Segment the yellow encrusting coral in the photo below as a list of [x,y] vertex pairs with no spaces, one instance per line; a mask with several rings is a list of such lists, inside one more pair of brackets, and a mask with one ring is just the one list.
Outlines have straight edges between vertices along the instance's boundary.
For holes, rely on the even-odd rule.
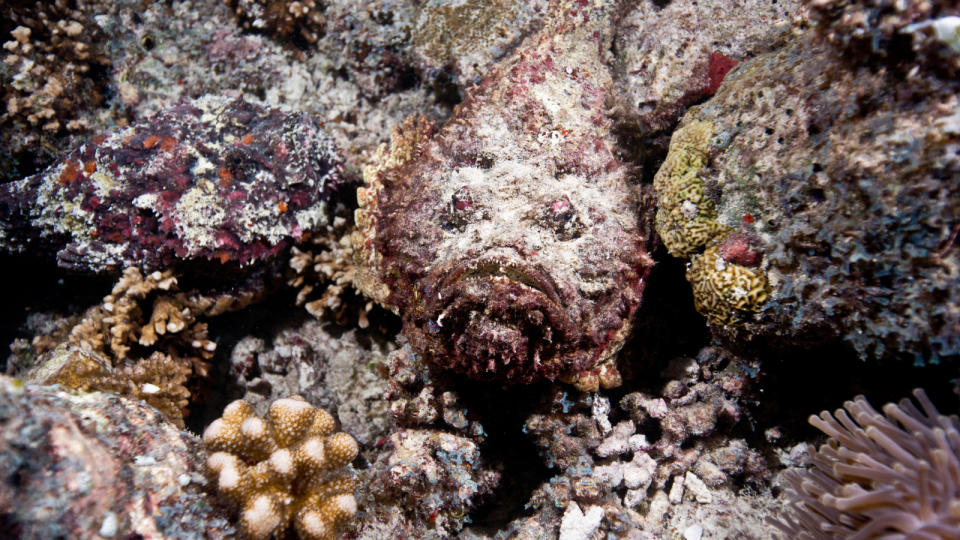
[[654,187],[658,197],[658,209],[656,217],[657,230],[670,254],[676,257],[690,257],[714,240],[732,232],[731,228],[717,222],[717,212],[713,202],[704,192],[703,180],[698,176],[700,171],[708,162],[708,152],[714,127],[708,122],[694,121],[676,131],[671,140],[667,157],[654,178]]
[[718,246],[711,246],[702,254],[694,257],[687,271],[687,278],[693,289],[695,308],[713,324],[725,325],[742,323],[749,312],[757,312],[767,300],[771,291],[765,272],[759,268],[752,268],[723,260]]
[[732,227],[719,223],[715,203],[705,193],[701,170],[708,164],[714,129],[712,123],[695,120],[676,130],[671,140],[667,157],[655,176],[654,185],[658,200],[656,223],[657,230],[670,254],[677,257],[693,257],[687,272],[687,279],[692,285],[696,309],[713,324],[726,325],[743,323],[750,312],[758,312],[770,295],[770,286],[765,272],[761,267],[753,268],[725,260],[718,246],[736,232]]
[[358,444],[349,434],[335,431],[336,423],[332,415],[323,409],[316,409],[298,395],[272,402],[265,420],[254,415],[252,406],[244,400],[234,401],[225,408],[223,416],[209,425],[202,437],[209,453],[207,466],[219,492],[240,511],[239,524],[244,536],[253,539],[280,537],[292,526],[301,539],[314,540],[334,538],[337,532],[357,511],[352,477],[342,469],[358,455]]

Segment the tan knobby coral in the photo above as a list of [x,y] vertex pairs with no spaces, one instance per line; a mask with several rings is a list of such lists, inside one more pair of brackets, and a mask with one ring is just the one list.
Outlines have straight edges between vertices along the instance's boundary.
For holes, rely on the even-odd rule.
[[299,395],[273,401],[265,420],[255,417],[251,404],[242,400],[234,401],[226,407],[222,418],[216,420],[204,431],[203,439],[209,453],[207,466],[220,494],[239,510],[239,525],[244,535],[252,539],[281,538],[292,525],[301,539],[333,539],[337,532],[357,511],[353,478],[342,469],[358,455],[358,444],[349,434],[334,431],[336,422],[331,414],[322,409],[315,409]]

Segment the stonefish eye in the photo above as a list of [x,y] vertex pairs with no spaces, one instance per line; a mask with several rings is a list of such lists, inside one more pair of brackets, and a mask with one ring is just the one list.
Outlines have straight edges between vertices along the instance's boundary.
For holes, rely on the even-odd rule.
[[466,186],[462,186],[452,195],[447,209],[444,213],[442,227],[449,232],[462,230],[468,222],[472,220],[478,210],[474,202],[471,192]]
[[553,229],[559,240],[571,240],[579,237],[582,233],[584,227],[568,197],[564,196],[549,203],[543,218],[544,224],[549,228]]

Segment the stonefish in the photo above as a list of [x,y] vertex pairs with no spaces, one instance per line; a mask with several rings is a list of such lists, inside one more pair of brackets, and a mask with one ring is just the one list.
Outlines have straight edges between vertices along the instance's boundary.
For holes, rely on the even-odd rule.
[[612,360],[631,330],[631,318],[641,301],[644,279],[653,263],[648,254],[650,228],[639,220],[637,188],[628,166],[618,158],[610,121],[604,112],[611,86],[608,59],[616,2],[551,2],[550,23],[495,66],[480,85],[470,90],[449,121],[439,128],[423,117],[413,117],[394,130],[390,147],[380,147],[375,164],[364,172],[366,186],[359,189],[354,242],[359,258],[358,285],[368,295],[400,314],[409,343],[430,361],[477,378],[524,382],[560,378],[586,390],[619,385],[619,375]]
[[309,115],[268,110],[238,99],[209,96],[178,104],[150,118],[93,139],[38,175],[0,186],[0,247],[11,251],[52,252],[62,266],[96,271],[133,266],[152,270],[185,261],[245,265],[269,259],[326,221],[326,203],[341,181],[341,161],[332,141]]

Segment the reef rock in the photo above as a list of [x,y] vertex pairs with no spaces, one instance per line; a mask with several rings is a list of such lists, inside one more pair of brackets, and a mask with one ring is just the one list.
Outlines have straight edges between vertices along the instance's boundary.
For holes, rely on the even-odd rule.
[[0,187],[0,247],[16,251],[55,251],[60,266],[98,271],[118,267],[136,266],[146,270],[164,268],[178,261],[209,260],[244,265],[269,259],[291,243],[327,222],[326,203],[340,182],[341,161],[331,141],[312,117],[264,109],[240,100],[211,96],[185,101],[143,121],[92,140],[40,174]]
[[[922,69],[907,56],[891,67],[863,56],[857,64],[833,45],[844,25],[819,30],[836,39],[820,39],[815,28],[782,50],[752,59],[731,72],[713,99],[691,110],[682,121],[660,174],[658,228],[672,254],[694,258],[688,274],[700,309],[714,324],[715,333],[739,341],[759,337],[779,347],[811,345],[843,339],[863,357],[904,357],[920,362],[960,354],[960,257],[956,243],[960,224],[960,98],[960,84],[955,77],[939,78],[940,69]],[[726,324],[738,321],[752,322],[742,331]]]
[[740,62],[783,44],[789,25],[799,9],[798,0],[784,0],[773,2],[766,0],[676,0],[669,2],[642,0],[634,4],[619,27],[614,42],[615,51],[614,78],[618,88],[619,116],[647,135],[670,129],[689,106],[714,94],[728,71]]
[[381,148],[376,164],[365,171],[366,188],[360,188],[355,241],[363,268],[357,272],[357,282],[368,295],[401,314],[409,343],[430,361],[476,377],[523,382],[560,377],[574,379],[584,388],[618,384],[619,376],[609,364],[631,328],[630,318],[640,303],[645,275],[653,263],[648,254],[648,231],[637,215],[638,199],[630,168],[619,159],[605,108],[612,84],[607,62],[616,5],[610,2],[553,2],[549,8],[548,25],[493,68],[485,81],[471,90],[442,129],[421,117],[413,117],[394,130],[391,149]]
[[0,470],[5,471],[0,487],[0,528],[2,536],[29,539],[70,538],[122,538],[191,539],[232,537],[232,528],[209,502],[204,492],[203,456],[198,439],[175,428],[155,410],[142,403],[102,393],[72,394],[53,387],[26,385],[11,377],[0,376]]

